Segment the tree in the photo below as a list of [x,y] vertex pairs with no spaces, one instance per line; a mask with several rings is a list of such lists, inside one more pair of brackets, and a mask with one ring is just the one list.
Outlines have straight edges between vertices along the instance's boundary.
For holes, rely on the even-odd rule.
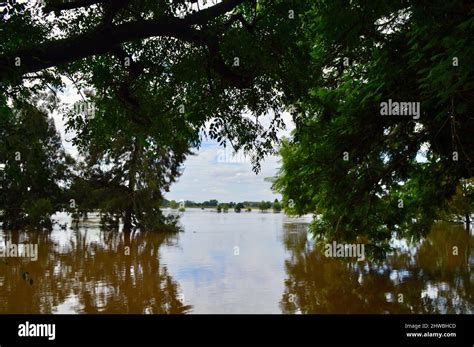
[[[166,120],[165,115],[159,120],[150,122],[148,128],[149,132],[140,131],[126,116],[131,116],[131,110],[116,104],[115,110],[124,110],[122,115],[114,113],[109,109],[110,105],[101,106],[104,100],[95,100],[95,105],[100,105],[102,113],[84,122],[83,115],[76,113],[69,114],[69,127],[81,132],[75,142],[85,158],[85,169],[82,173],[83,177],[94,185],[96,194],[101,196],[99,208],[107,218],[113,219],[117,216],[123,219],[125,229],[136,227],[151,229],[156,229],[170,221],[161,214],[160,207],[163,197],[161,192],[168,190],[170,186],[180,174],[180,165],[189,152],[188,148],[191,144],[187,140],[177,137],[173,137],[172,133],[164,134],[157,129],[164,127]],[[96,131],[92,126],[94,122],[100,123],[100,131]],[[150,107],[154,102],[150,101]]]
[[243,203],[237,203],[235,206],[234,210],[236,211],[234,212],[240,213],[244,207]]
[[216,207],[218,205],[218,201],[216,200],[210,200],[206,206],[212,207]]
[[[280,174],[274,185],[275,190],[283,194],[283,204],[296,214],[317,213],[323,217],[312,223],[312,230],[321,236],[352,239],[362,234],[375,242],[385,242],[393,236],[419,237],[428,233],[433,222],[442,211],[461,180],[473,177],[474,140],[474,120],[471,116],[474,108],[473,64],[461,63],[474,54],[473,31],[467,29],[473,25],[473,3],[466,1],[435,1],[431,3],[395,1],[389,3],[353,1],[350,6],[341,6],[340,1],[318,1],[304,19],[307,39],[313,43],[313,60],[306,68],[308,78],[301,82],[307,93],[296,90],[293,94],[296,131],[281,147],[282,165]],[[392,101],[415,102],[410,115],[384,115],[383,106]]]
[[268,202],[266,202],[262,200],[259,204],[258,206],[261,212],[263,212],[267,210],[267,209],[271,207],[271,203],[267,201]]
[[[272,144],[276,139],[276,131],[284,126],[280,118],[282,103],[276,85],[280,85],[280,75],[291,73],[297,44],[295,38],[299,22],[298,16],[288,16],[289,11],[302,13],[306,9],[296,1],[279,1],[267,6],[261,6],[257,13],[251,1],[228,0],[198,11],[186,1],[163,3],[136,1],[118,1],[113,7],[107,0],[88,2],[77,1],[49,4],[33,12],[28,4],[7,3],[3,15],[5,20],[2,29],[6,34],[17,30],[20,22],[23,27],[20,35],[10,35],[0,48],[0,80],[16,86],[23,76],[53,67],[51,72],[33,75],[42,81],[57,80],[62,76],[70,76],[80,88],[92,87],[104,94],[103,87],[118,87],[105,94],[110,101],[118,96],[136,107],[143,106],[134,91],[150,85],[160,90],[166,81],[168,94],[161,100],[170,100],[169,104],[164,103],[159,110],[179,109],[188,115],[186,120],[197,130],[201,129],[206,121],[213,120],[209,134],[223,144],[229,140],[235,149],[243,149],[254,154],[255,170],[259,169],[258,159],[272,150]],[[274,111],[274,119],[267,130],[258,123],[240,115],[244,109],[255,116]],[[137,109],[128,117],[147,128],[148,116],[137,114]],[[45,25],[40,17],[54,11],[56,18]],[[61,39],[42,34],[61,31]],[[42,33],[32,37],[31,32]],[[192,114],[187,110],[197,109]],[[294,45],[295,51],[288,50]],[[180,13],[184,18],[176,17]]]
[[170,208],[175,209],[179,208],[178,207],[178,203],[174,200],[171,200],[170,203]]
[[273,204],[272,206],[273,212],[279,213],[280,211],[281,213],[282,207],[280,203],[279,203],[278,199],[275,199]]
[[72,159],[66,155],[62,147],[60,137],[56,130],[53,119],[47,117],[45,111],[39,110],[35,105],[24,100],[15,102],[12,108],[0,108],[0,204],[2,229],[18,229],[26,226],[52,228],[51,214],[64,207],[64,190],[67,186],[69,179],[69,167],[72,163]]
[[471,215],[474,210],[474,178],[466,180],[461,180],[459,184],[456,189],[456,194],[452,197],[448,203],[447,211],[448,215],[454,215],[460,220],[464,220],[466,226],[466,230],[470,231],[471,219]]

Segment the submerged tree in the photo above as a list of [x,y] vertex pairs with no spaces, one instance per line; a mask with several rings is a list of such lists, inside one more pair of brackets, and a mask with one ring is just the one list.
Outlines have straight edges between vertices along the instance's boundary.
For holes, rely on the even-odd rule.
[[234,210],[236,213],[240,213],[244,207],[244,204],[239,202],[239,203],[236,204],[234,208]]
[[179,205],[178,204],[175,200],[171,200],[170,203],[170,208],[175,209],[177,209]]
[[450,200],[448,204],[447,213],[456,216],[460,220],[464,221],[466,226],[466,230],[470,231],[471,221],[472,223],[471,216],[473,210],[474,212],[474,178],[469,179],[465,179],[461,180],[456,188],[456,193]]
[[63,150],[60,137],[56,130],[53,119],[48,117],[45,111],[25,102],[15,102],[11,108],[2,107],[0,113],[0,219],[3,229],[16,229],[28,226],[50,228],[52,224],[50,216],[61,208],[64,198],[64,192],[68,179],[68,168],[72,161]]
[[272,205],[272,207],[273,211],[277,213],[281,212],[282,208],[282,207],[279,201],[277,200],[279,199],[275,199]]
[[268,201],[264,201],[262,200],[258,205],[259,208],[261,212],[263,212],[267,210],[272,207],[272,204]]

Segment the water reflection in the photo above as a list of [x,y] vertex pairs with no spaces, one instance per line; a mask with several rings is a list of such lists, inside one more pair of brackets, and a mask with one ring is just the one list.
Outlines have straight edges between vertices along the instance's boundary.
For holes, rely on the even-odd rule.
[[10,258],[0,259],[0,313],[183,313],[189,311],[191,307],[186,305],[178,285],[169,274],[167,268],[161,265],[158,250],[162,244],[173,242],[173,236],[154,233],[122,233],[102,231],[94,224],[86,225],[74,230],[54,230],[50,232],[0,232],[0,244],[13,243],[27,243],[38,244],[38,260],[33,262],[22,258]]
[[[474,263],[474,240],[459,226],[439,223],[427,238],[419,243],[410,245],[403,241],[395,243],[397,250],[379,262],[353,262],[338,258],[327,258],[307,235],[306,227],[311,218],[292,219],[281,214],[265,213],[236,213],[218,214],[213,211],[188,210],[181,217],[185,232],[178,235],[158,233],[120,233],[100,230],[98,219],[91,218],[76,229],[62,230],[58,228],[50,232],[0,232],[0,245],[25,243],[38,244],[38,261],[16,258],[0,258],[0,313],[280,313],[474,313],[474,276],[469,272]],[[457,255],[453,255],[453,247],[457,247]]]
[[283,243],[292,255],[285,262],[287,277],[285,281],[285,289],[281,302],[282,313],[470,313],[474,312],[474,278],[469,269],[474,263],[472,258],[473,238],[459,225],[440,223],[435,226],[429,236],[418,244],[408,246],[404,241],[396,243],[397,250],[379,262],[352,262],[345,259],[325,257],[322,246],[312,246],[313,242],[307,239],[306,230],[299,225],[287,224],[284,230]]

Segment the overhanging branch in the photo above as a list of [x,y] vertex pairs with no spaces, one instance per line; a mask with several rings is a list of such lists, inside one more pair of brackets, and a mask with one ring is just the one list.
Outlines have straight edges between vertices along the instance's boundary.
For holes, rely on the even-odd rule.
[[44,8],[45,13],[53,12],[57,12],[63,10],[68,10],[75,9],[83,7],[87,7],[98,4],[103,3],[108,3],[112,0],[77,0],[73,1],[55,0],[49,0]]
[[[66,64],[88,57],[112,52],[117,46],[123,43],[153,37],[171,37],[194,44],[208,46],[213,58],[212,66],[216,71],[232,84],[244,88],[248,83],[234,73],[225,65],[218,48],[218,39],[214,36],[192,27],[192,26],[205,23],[230,11],[246,0],[227,0],[206,9],[191,14],[182,19],[174,17],[161,18],[157,20],[143,20],[108,26],[102,26],[86,33],[64,39],[42,43],[35,47],[19,50],[8,55],[0,56],[0,81],[49,68]],[[73,8],[107,2],[107,0],[78,0],[73,2],[62,3],[62,6],[69,6]]]

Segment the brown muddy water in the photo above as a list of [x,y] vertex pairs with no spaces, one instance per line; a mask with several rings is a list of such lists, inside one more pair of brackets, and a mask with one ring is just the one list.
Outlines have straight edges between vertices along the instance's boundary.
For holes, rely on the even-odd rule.
[[[381,261],[373,262],[342,258],[327,258],[322,247],[316,247],[306,230],[310,217],[294,218],[272,213],[218,213],[210,210],[188,209],[182,214],[181,221],[185,231],[174,235],[165,235],[157,233],[125,233],[100,230],[98,219],[93,216],[74,229],[63,230],[57,226],[50,232],[0,232],[0,246],[4,253],[0,260],[0,313],[259,313],[474,313],[474,276],[471,272],[474,262],[474,237],[465,231],[461,225],[442,223],[436,225],[429,236],[420,242],[394,241],[395,251]],[[37,246],[37,260],[33,258],[33,248],[27,250],[23,245],[23,254],[31,257],[12,257],[5,249],[19,244]],[[56,218],[62,223],[71,221],[67,215],[59,214]]]

